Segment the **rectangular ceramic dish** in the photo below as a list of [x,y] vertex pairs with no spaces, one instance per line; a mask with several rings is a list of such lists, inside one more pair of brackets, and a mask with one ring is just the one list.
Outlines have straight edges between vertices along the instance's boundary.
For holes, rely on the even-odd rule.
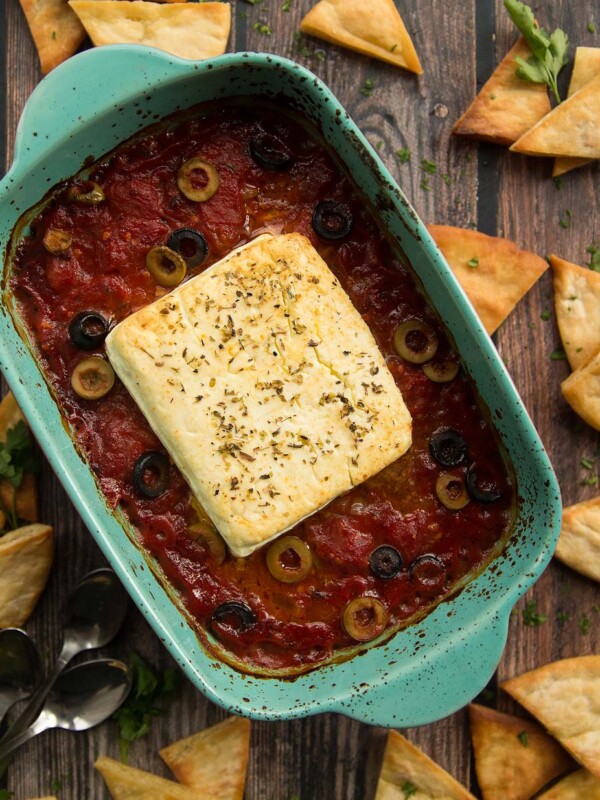
[[7,247],[12,231],[24,212],[41,202],[50,188],[152,122],[202,102],[245,97],[276,101],[303,116],[320,131],[412,266],[453,339],[498,432],[514,468],[518,492],[517,521],[504,551],[474,581],[419,622],[351,660],[319,668],[292,680],[243,675],[205,651],[186,618],[127,533],[124,520],[109,511],[90,470],[84,468],[32,352],[21,336],[4,275],[0,325],[0,365],[48,458],[93,535],[130,594],[189,678],[210,698],[232,712],[265,719],[296,717],[323,711],[337,711],[370,723],[398,727],[424,724],[453,712],[476,695],[490,678],[503,650],[511,607],[544,570],[554,548],[560,523],[560,499],[557,484],[541,443],[490,340],[429,235],[389,173],[331,93],[314,75],[292,62],[266,55],[236,54],[201,63],[185,62],[150,49],[122,46],[92,50],[73,58],[41,82],[28,103],[19,126],[14,165],[0,186],[0,240],[5,253],[4,270],[10,261]]

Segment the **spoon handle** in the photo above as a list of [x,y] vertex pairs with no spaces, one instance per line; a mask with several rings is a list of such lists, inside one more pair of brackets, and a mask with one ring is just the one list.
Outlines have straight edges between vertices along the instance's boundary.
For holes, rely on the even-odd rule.
[[4,743],[0,743],[0,761],[6,758],[12,752],[35,736],[49,728],[48,721],[40,717],[36,723]]
[[54,668],[30,698],[28,702],[20,714],[0,739],[0,753],[3,745],[9,743],[29,728],[39,716],[47,696],[54,683],[67,664],[81,649],[74,649],[71,643],[67,641],[64,645]]

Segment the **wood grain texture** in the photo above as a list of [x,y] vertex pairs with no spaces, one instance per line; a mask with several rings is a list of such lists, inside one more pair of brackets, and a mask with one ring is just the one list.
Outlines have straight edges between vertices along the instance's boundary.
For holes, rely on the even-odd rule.
[[[551,164],[514,155],[495,147],[451,139],[452,125],[516,37],[499,0],[464,0],[460,5],[442,0],[396,0],[426,71],[421,78],[309,37],[296,38],[300,20],[313,0],[292,0],[289,11],[283,11],[283,0],[255,5],[235,0],[231,49],[272,52],[298,60],[326,81],[364,132],[425,221],[470,226],[509,237],[543,256],[551,252],[583,264],[587,245],[600,240],[598,168],[585,168],[566,176],[559,192],[550,178]],[[373,798],[386,732],[333,714],[288,722],[254,724],[246,800],[368,800]],[[501,328],[495,340],[555,465],[566,503],[596,495],[598,487],[580,485],[590,474],[580,466],[581,457],[598,458],[599,437],[577,419],[562,399],[558,383],[567,373],[566,363],[548,358],[560,344],[554,320],[541,321],[541,311],[552,308],[551,276],[547,273]],[[554,562],[520,605],[509,626],[508,644],[497,675],[499,681],[557,658],[600,651],[599,586]],[[17,800],[54,793],[62,800],[106,800],[108,793],[91,766],[98,755],[118,756],[115,724],[110,722],[86,734],[48,732],[24,747],[12,764],[7,781]],[[60,610],[69,590],[81,575],[104,561],[51,471],[46,466],[40,479],[43,516],[57,531],[57,559],[46,594],[27,627],[48,661],[59,649]],[[10,155],[20,111],[40,77],[36,54],[17,0],[5,0],[0,12],[5,94],[0,100],[1,126]],[[165,715],[154,720],[149,734],[131,747],[131,764],[169,776],[156,751],[166,743],[222,719],[224,714],[183,680],[181,695]],[[410,738],[466,785],[476,790],[465,711],[437,723],[408,731]],[[158,668],[172,664],[169,657],[139,613],[131,608],[121,636],[101,653],[124,657],[134,648]],[[549,0],[536,10],[542,24],[564,26],[574,42],[600,45],[587,30],[590,13],[578,0]],[[532,599],[549,621],[536,627],[525,626],[520,610]],[[504,710],[515,710],[515,704],[499,692],[491,702]],[[411,152],[410,162],[401,165],[396,152],[405,147]],[[423,160],[436,163],[434,175],[423,170]],[[270,25],[271,36],[256,30],[257,23]],[[367,79],[373,82],[369,97],[361,92]],[[591,629],[583,633],[582,618],[590,618]],[[570,208],[569,228],[559,226]],[[61,781],[62,788],[52,790],[52,781]]]

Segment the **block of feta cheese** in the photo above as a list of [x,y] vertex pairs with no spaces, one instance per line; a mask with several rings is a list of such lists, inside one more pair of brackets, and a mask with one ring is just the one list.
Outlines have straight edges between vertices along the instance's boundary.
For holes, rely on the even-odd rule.
[[411,445],[411,416],[369,329],[330,269],[305,237],[298,234],[259,237],[118,324],[106,338],[107,354],[114,368],[235,556],[246,556],[331,501],[399,458]]

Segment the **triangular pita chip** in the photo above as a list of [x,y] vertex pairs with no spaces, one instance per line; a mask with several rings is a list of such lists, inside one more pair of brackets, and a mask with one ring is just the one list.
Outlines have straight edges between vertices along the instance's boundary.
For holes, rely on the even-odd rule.
[[590,500],[578,503],[564,509],[560,536],[555,554],[559,559],[573,569],[595,580],[600,582],[600,496]]
[[[95,767],[101,774],[105,781],[113,800],[200,800],[198,792],[189,789],[176,783],[124,764],[108,757],[101,757],[95,762]],[[219,800],[216,796],[202,794],[202,800]]]
[[515,59],[518,55],[526,61],[533,54],[522,36],[503,59],[470,105],[454,126],[453,133],[505,145],[512,144],[549,112],[551,108],[546,86],[520,80],[515,73],[516,68]]
[[484,800],[527,800],[552,780],[574,765],[569,755],[543,730],[536,723],[499,712],[473,703],[469,708],[469,712],[477,778]]
[[600,778],[600,656],[584,656],[554,662],[505,682],[501,687],[540,721],[544,726],[578,761],[595,775]]
[[375,798],[375,800],[404,800],[409,797],[413,800],[475,800],[473,796],[449,774],[396,731],[392,730],[389,733]]
[[[7,509],[11,509],[14,501],[17,515],[20,519],[29,522],[36,522],[38,518],[37,503],[37,493],[34,475],[25,472],[21,483],[16,492],[12,484],[7,479],[0,479],[0,505]],[[0,403],[0,442],[6,442],[7,431],[21,421],[26,421],[12,394],[8,393]]]
[[42,73],[46,74],[75,53],[85,38],[85,31],[75,13],[70,9],[66,0],[19,0],[26,17],[39,56]]
[[480,317],[488,333],[492,334],[506,318],[518,302],[529,290],[547,268],[547,262],[535,254],[520,249],[515,243],[503,238],[491,237],[477,231],[441,225],[429,225],[428,229]]
[[49,525],[33,524],[11,531],[0,538],[0,629],[10,627],[21,627],[26,622],[33,610],[46,584],[53,558],[53,530]]
[[362,0],[320,0],[301,21],[300,31],[379,59],[419,74],[423,71],[413,44],[393,0],[370,0],[366,3]]
[[593,775],[588,770],[582,769],[568,775],[546,792],[538,796],[537,800],[600,800],[600,780]]
[[573,410],[589,425],[596,430],[600,430],[600,352],[588,364],[575,370],[561,385],[562,394]]
[[103,45],[125,43],[152,46],[179,57],[196,60],[218,56],[225,52],[231,24],[231,5],[225,2],[179,3],[160,4],[141,0],[70,0],[69,4],[80,18],[94,45]]
[[161,750],[160,755],[167,764],[179,782],[190,788],[203,791],[203,796],[219,798],[219,800],[243,800],[250,741],[250,720],[238,717],[230,717],[224,721],[184,739],[178,741]]
[[[568,91],[568,98],[578,91],[596,75],[600,73],[600,48],[578,47],[576,51],[572,73]],[[554,162],[553,177],[559,176],[571,170],[584,165],[590,163],[589,159],[562,157],[558,157]]]
[[588,363],[600,349],[600,273],[577,265],[552,255],[550,261],[553,271],[554,300],[557,322],[562,343],[570,365],[574,370]]
[[600,72],[577,92],[557,106],[509,148],[513,151],[536,156],[571,156],[588,159],[600,158],[600,127],[597,123],[600,105]]

